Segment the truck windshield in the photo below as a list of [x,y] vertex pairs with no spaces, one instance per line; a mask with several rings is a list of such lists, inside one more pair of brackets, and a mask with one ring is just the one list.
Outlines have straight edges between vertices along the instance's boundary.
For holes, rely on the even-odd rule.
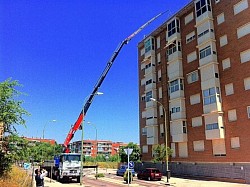
[[80,161],[80,155],[64,155],[63,160],[66,161]]

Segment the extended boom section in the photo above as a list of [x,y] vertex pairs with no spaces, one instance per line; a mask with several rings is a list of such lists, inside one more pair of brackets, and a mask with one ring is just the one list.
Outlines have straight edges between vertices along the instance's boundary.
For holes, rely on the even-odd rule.
[[119,44],[109,60],[105,68],[97,82],[92,92],[84,105],[84,106],[77,119],[77,120],[70,130],[65,140],[64,145],[65,149],[64,152],[69,153],[70,151],[68,147],[69,143],[74,136],[75,132],[79,129],[84,118],[94,98],[97,94],[98,90],[103,82],[106,76],[113,64],[116,58],[123,47],[126,44],[136,35],[148,25],[160,16],[166,12],[163,12],[154,17],[147,22],[120,43]]

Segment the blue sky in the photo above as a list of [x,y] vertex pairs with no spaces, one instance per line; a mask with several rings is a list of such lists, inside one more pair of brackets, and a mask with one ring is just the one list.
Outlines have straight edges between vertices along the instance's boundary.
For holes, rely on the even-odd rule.
[[[25,117],[27,128],[21,127],[17,128],[20,135],[41,138],[45,126],[45,138],[55,139],[59,143],[63,143],[70,128],[75,122],[80,112],[86,97],[92,92],[93,88],[118,44],[151,18],[162,12],[169,10],[169,14],[164,14],[131,40],[128,45],[124,46],[99,90],[105,94],[96,97],[89,109],[85,120],[97,126],[98,134],[98,139],[105,140],[139,143],[138,94],[138,85],[137,44],[142,40],[144,36],[149,34],[190,1],[186,0],[148,0],[144,1],[140,0],[108,0],[104,1],[98,0],[29,0],[7,0],[0,0],[0,82],[10,77],[14,80],[18,80],[23,86],[20,90],[28,94],[19,98],[25,101],[23,106],[32,116]],[[95,139],[95,128],[85,123],[84,134],[84,139]],[[72,141],[80,140],[81,132],[77,131]],[[56,122],[50,122],[55,118]]]

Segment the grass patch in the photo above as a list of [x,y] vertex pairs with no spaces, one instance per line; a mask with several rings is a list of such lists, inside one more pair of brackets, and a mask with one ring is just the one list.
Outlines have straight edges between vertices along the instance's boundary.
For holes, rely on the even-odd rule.
[[31,185],[32,178],[31,177],[26,171],[21,168],[20,168],[16,166],[12,166],[11,171],[0,178],[0,186],[17,187],[27,187]]
[[97,178],[104,177],[105,175],[103,173],[99,173],[94,176]]

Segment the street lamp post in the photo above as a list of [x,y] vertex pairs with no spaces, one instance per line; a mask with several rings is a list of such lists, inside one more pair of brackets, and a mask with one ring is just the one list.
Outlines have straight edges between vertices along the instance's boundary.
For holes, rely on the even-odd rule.
[[43,138],[44,140],[44,136],[45,128],[49,122],[56,122],[55,118],[54,120],[51,120],[47,122],[44,126],[43,131]]
[[[80,176],[80,185],[82,185],[83,175],[83,147],[84,131],[84,121],[83,119],[81,123],[82,128],[81,141],[81,161]],[[96,92],[95,95],[103,95],[103,93],[101,92]],[[86,99],[91,95],[88,95],[84,100],[84,104],[86,103]],[[84,120],[85,115],[84,117],[84,105],[83,107],[83,111],[82,109],[83,113],[83,118]]]
[[[43,130],[43,138],[44,140],[44,136],[45,128],[49,122],[56,122],[55,118],[54,120],[51,120],[45,123]],[[44,158],[44,153],[43,155],[44,151],[42,148],[42,162]]]
[[167,119],[166,110],[162,103],[153,98],[150,98],[150,100],[160,104],[162,106],[164,113],[164,120],[165,134],[165,138],[166,154],[166,169],[167,181],[168,184],[169,180],[169,174],[168,176],[169,172],[168,157],[168,151],[167,147],[168,149],[168,143],[167,145],[168,141],[168,132],[167,123]]
[[[92,122],[87,122],[87,124],[92,125],[95,129],[95,139],[96,147],[96,151],[95,152],[97,157],[98,142],[97,144],[97,129],[96,125],[91,123]],[[96,160],[95,159],[95,161],[96,161]]]

